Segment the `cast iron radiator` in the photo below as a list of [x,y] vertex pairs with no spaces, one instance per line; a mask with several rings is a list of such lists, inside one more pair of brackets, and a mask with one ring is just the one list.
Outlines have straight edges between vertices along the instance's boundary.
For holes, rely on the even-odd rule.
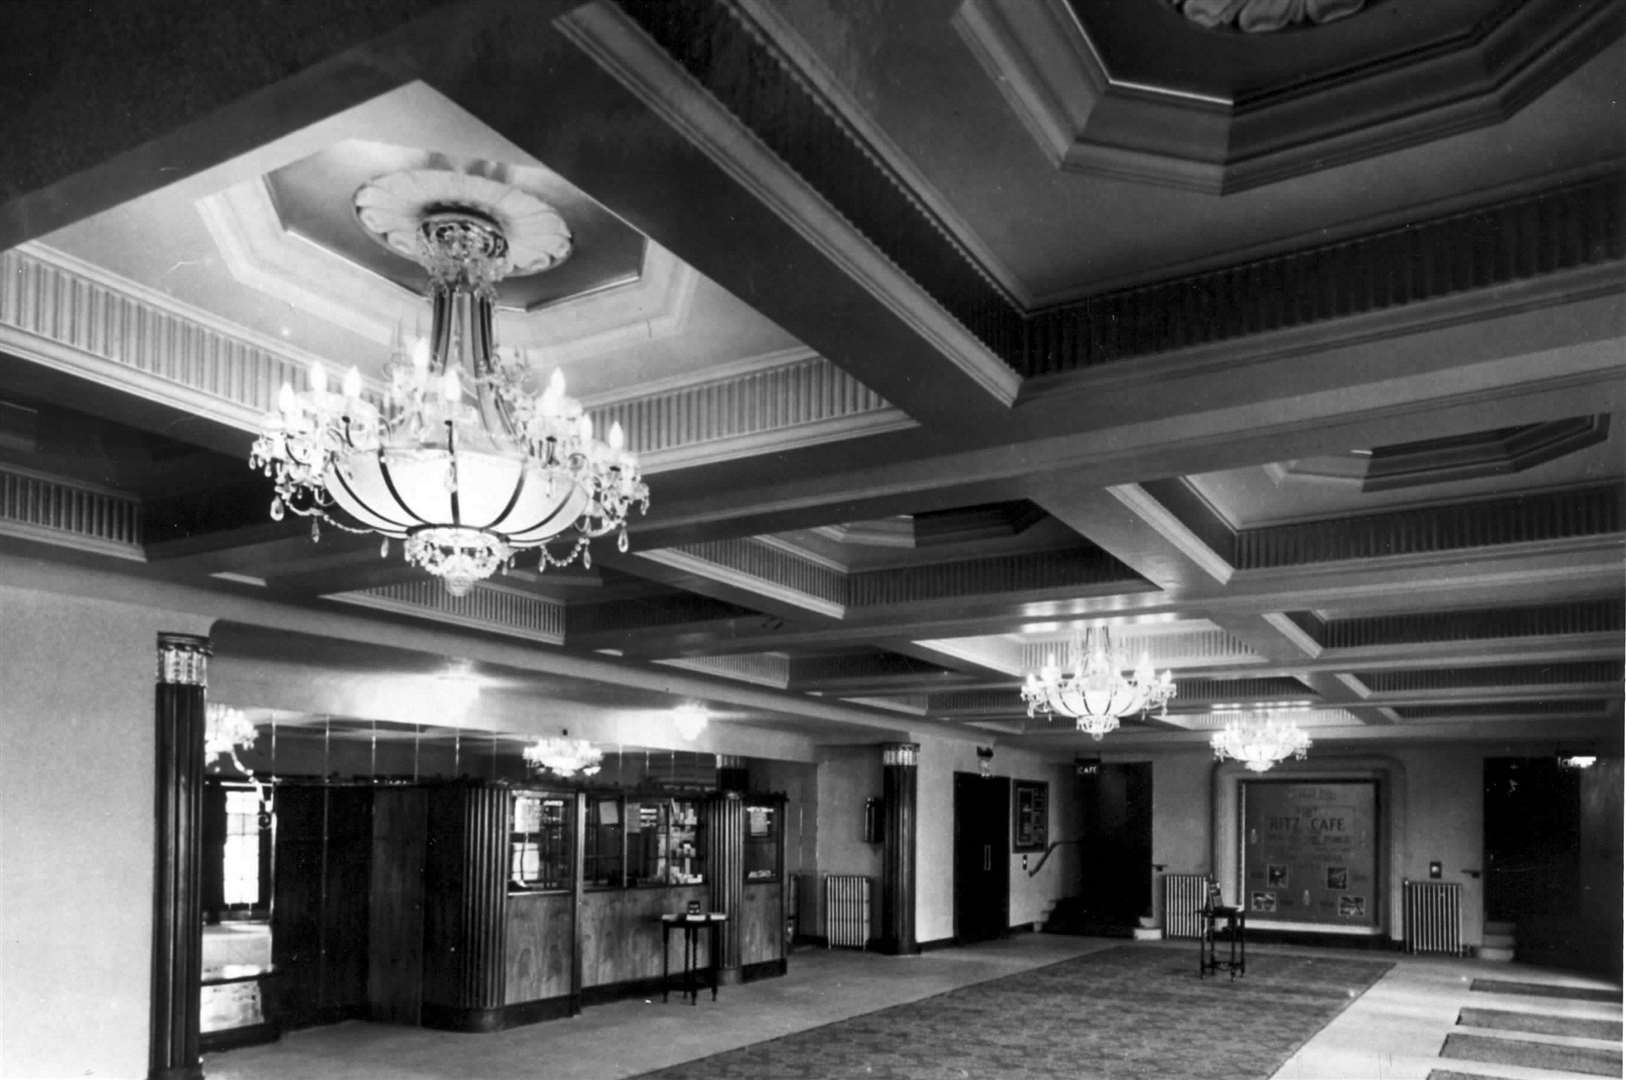
[[839,946],[865,948],[870,936],[871,914],[871,879],[865,876],[851,875],[825,875],[825,914],[827,945],[831,947]]
[[1163,925],[1165,938],[1199,938],[1203,935],[1200,913],[1204,907],[1207,895],[1208,877],[1202,874],[1172,873],[1163,875],[1163,890],[1164,906]]
[[1461,912],[1462,887],[1459,883],[1425,882],[1403,880],[1403,949],[1409,953],[1443,953],[1454,955],[1462,955]]

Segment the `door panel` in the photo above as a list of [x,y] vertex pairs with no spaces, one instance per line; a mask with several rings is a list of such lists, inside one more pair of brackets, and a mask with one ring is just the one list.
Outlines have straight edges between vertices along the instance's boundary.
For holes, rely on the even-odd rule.
[[1008,778],[955,773],[955,934],[957,941],[979,941],[1004,936],[1009,930],[1009,824],[1010,784]]

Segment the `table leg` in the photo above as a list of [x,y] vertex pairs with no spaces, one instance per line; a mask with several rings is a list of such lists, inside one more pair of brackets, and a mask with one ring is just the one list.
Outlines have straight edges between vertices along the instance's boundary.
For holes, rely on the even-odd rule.
[[720,924],[713,922],[711,928],[709,962],[708,966],[710,978],[711,997],[713,1001],[717,1001],[718,985],[718,964]]
[[663,923],[662,931],[663,953],[663,1003],[667,1003],[669,999],[670,976],[669,969],[670,950],[669,945],[671,930],[671,923]]

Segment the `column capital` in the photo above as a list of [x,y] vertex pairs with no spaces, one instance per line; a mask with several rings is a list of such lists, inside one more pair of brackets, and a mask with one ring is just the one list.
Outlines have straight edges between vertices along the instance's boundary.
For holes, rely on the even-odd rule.
[[159,684],[207,687],[207,658],[212,655],[212,644],[207,636],[167,632],[158,634],[156,680]]
[[914,767],[918,766],[919,743],[887,743],[882,745],[882,761],[884,766],[895,766]]

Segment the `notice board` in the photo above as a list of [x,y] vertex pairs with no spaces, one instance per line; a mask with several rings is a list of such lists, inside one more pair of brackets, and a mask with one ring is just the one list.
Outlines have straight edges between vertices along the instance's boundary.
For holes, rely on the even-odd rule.
[[1296,781],[1245,781],[1242,785],[1242,894],[1239,899],[1250,921],[1310,922],[1364,928],[1378,926],[1378,788],[1376,780],[1300,782]]

